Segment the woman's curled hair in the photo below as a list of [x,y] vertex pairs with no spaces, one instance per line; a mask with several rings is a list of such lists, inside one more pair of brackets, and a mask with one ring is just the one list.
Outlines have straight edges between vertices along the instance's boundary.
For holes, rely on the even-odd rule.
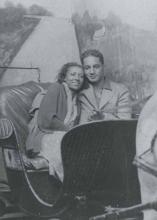
[[60,70],[58,74],[57,80],[59,83],[63,83],[65,79],[67,72],[69,69],[69,68],[74,67],[78,67],[82,69],[82,65],[79,64],[75,62],[69,62],[65,64],[64,64]]

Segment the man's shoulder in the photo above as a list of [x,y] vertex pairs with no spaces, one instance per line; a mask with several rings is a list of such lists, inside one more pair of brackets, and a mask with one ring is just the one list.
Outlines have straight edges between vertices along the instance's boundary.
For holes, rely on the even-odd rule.
[[124,84],[112,81],[110,81],[110,83],[111,89],[119,91],[128,91],[128,89]]
[[[112,89],[110,90],[116,93],[127,92],[128,92],[128,89],[124,84],[112,81],[113,80],[108,80],[107,78],[107,87],[105,88]],[[85,85],[87,86],[83,88],[81,92],[80,90],[79,97],[81,97],[85,95],[89,95],[87,94],[91,92],[91,85],[89,84],[87,85]]]

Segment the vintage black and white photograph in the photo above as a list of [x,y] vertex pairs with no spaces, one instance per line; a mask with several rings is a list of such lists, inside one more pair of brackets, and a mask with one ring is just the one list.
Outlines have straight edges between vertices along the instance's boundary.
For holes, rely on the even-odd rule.
[[142,220],[157,220],[157,78],[157,0],[0,0],[0,220]]

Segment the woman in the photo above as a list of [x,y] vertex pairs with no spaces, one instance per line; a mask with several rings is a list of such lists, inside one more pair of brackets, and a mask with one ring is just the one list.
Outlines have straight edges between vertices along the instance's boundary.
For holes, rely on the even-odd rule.
[[[77,98],[77,94],[82,87],[84,80],[84,75],[83,71],[82,66],[76,63],[66,63],[62,68],[58,76],[58,82],[52,84],[49,88],[41,103],[38,114],[37,119],[37,124],[33,127],[32,131],[29,136],[27,142],[27,152],[33,151],[34,153],[38,153],[38,156],[45,158],[42,163],[43,166],[47,166],[47,161],[49,168],[50,174],[55,175],[62,181],[63,179],[63,171],[61,157],[60,146],[61,140],[66,131],[67,131],[79,122],[79,104]],[[31,164],[36,168],[40,168],[40,164],[32,164],[34,160],[30,160]]]

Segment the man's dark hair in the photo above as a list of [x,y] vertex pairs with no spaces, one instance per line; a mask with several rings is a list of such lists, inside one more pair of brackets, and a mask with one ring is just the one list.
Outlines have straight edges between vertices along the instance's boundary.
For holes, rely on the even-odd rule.
[[104,63],[104,59],[103,54],[99,51],[95,49],[89,49],[85,51],[81,54],[81,61],[83,65],[83,63],[85,58],[91,56],[93,56],[99,58],[100,61],[103,65]]

